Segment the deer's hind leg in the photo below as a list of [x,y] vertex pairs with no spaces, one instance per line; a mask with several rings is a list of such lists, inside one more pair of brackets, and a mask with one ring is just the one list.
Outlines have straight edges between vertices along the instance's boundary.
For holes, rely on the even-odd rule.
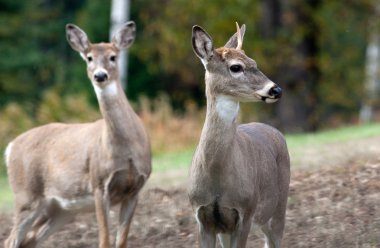
[[55,200],[51,200],[48,205],[39,216],[33,224],[32,229],[25,242],[25,243],[32,244],[32,243],[36,245],[43,242],[45,240],[52,234],[60,229],[64,225],[72,221],[73,219],[73,214],[68,211],[63,210]]
[[39,215],[39,211],[41,207],[40,204],[32,204],[25,206],[17,207],[16,213],[14,219],[14,224],[10,234],[8,238],[6,239],[4,244],[6,248],[32,247],[34,246],[25,243],[27,237],[28,231],[29,233],[31,227]]

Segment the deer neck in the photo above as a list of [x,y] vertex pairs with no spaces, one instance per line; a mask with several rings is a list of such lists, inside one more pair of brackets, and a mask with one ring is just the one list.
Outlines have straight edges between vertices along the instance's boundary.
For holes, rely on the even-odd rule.
[[207,105],[206,119],[201,135],[199,146],[199,151],[205,163],[203,164],[217,165],[224,161],[230,152],[234,143],[234,138],[236,134],[237,126],[236,119],[239,112],[239,102],[235,101],[229,97],[224,95],[212,95],[209,90],[206,89]]
[[105,124],[103,132],[103,139],[110,142],[115,143],[119,143],[123,144],[132,140],[134,140],[139,133],[140,127],[137,122],[137,117],[129,103],[126,97],[119,81],[113,81],[103,88],[102,89],[94,85],[95,92],[98,100],[101,113],[104,119]]

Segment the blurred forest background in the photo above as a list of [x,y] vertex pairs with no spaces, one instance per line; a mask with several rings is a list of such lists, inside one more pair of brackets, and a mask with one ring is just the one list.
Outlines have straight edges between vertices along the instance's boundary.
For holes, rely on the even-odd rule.
[[[261,121],[269,123],[286,132],[309,132],[343,125],[359,123],[361,114],[364,121],[380,119],[376,111],[379,106],[379,28],[379,2],[375,0],[356,0],[338,1],[316,0],[239,0],[235,1],[223,0],[198,1],[186,0],[130,1],[130,19],[137,23],[137,37],[129,52],[128,80],[126,90],[128,97],[143,120],[150,133],[155,153],[192,146],[197,142],[204,118],[204,68],[193,53],[191,46],[191,27],[195,24],[203,26],[213,38],[216,46],[222,46],[235,31],[235,21],[248,26],[243,47],[247,55],[255,59],[263,72],[285,90],[280,102],[273,104],[256,103],[242,105],[241,121]],[[86,74],[85,64],[77,53],[70,48],[65,39],[65,23],[74,23],[84,29],[92,42],[109,41],[111,0],[0,0],[0,150],[17,135],[35,126],[55,121],[66,122],[92,121],[100,117],[95,95]],[[0,163],[0,174],[4,173],[4,167]]]

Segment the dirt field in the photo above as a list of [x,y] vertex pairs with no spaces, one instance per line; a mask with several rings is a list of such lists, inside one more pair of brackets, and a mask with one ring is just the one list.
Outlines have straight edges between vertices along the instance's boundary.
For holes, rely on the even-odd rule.
[[[286,228],[283,247],[380,247],[380,159],[370,163],[350,163],[330,169],[323,169],[317,172],[295,171],[292,176],[288,207]],[[197,247],[197,227],[184,189],[177,189],[167,190],[156,188],[144,190],[141,196],[138,208],[133,221],[129,238],[129,247]],[[94,215],[88,214],[77,218],[76,222],[49,238],[42,246],[46,248],[77,247],[97,247],[97,228]],[[8,234],[11,224],[11,214],[0,214],[0,247]],[[248,247],[263,247],[263,238],[261,232],[253,230],[249,238]],[[117,217],[116,214],[112,214],[113,223]]]

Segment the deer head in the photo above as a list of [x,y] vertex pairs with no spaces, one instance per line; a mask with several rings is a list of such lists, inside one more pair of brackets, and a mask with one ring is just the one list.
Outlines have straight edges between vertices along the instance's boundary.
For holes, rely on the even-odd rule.
[[135,38],[135,33],[136,29],[133,20],[124,24],[115,34],[110,43],[105,43],[91,44],[85,32],[75,25],[71,24],[66,24],[66,34],[68,42],[73,49],[78,52],[85,61],[87,65],[87,72],[88,76],[96,90],[101,90],[108,86],[111,83],[119,80],[119,75],[117,61],[120,51],[131,46]]
[[206,69],[206,89],[207,93],[216,96],[225,96],[235,101],[245,102],[258,101],[263,101],[269,103],[277,101],[282,96],[282,91],[280,87],[274,83],[258,69],[257,63],[252,59],[246,55],[242,49],[243,39],[245,31],[244,23],[240,29],[236,22],[237,31],[228,41],[223,47],[214,49],[212,38],[205,30],[198,26],[193,26],[192,37],[192,43],[195,54],[199,57]]

